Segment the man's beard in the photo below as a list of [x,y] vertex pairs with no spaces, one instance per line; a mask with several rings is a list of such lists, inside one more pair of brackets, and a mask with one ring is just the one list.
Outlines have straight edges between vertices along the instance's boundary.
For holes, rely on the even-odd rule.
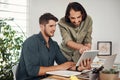
[[79,24],[76,24],[75,22],[71,23],[76,27],[78,27],[80,25],[80,21],[79,20]]
[[53,35],[50,35],[45,29],[44,31],[46,36],[49,37],[53,37],[54,36],[54,32]]

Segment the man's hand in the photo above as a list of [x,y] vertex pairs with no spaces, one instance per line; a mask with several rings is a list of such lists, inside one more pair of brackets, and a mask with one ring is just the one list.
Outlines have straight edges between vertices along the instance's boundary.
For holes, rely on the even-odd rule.
[[66,69],[64,70],[69,69],[74,66],[75,66],[75,63],[73,62],[66,62],[60,65],[59,66],[60,69]]
[[91,63],[92,63],[91,59],[87,59],[85,60],[84,60],[81,62],[79,67],[78,68],[79,71],[89,69],[91,69]]
[[90,48],[85,46],[82,46],[79,50],[80,55],[81,54],[85,51],[88,50],[90,50]]
[[[87,59],[82,61],[77,69],[77,71],[87,70],[91,69],[91,63],[92,63],[91,59]],[[76,66],[75,65],[71,67],[70,70],[76,70]]]
[[91,44],[89,43],[87,44],[81,45],[81,46],[79,50],[79,51],[81,55],[84,51],[92,49],[91,48]]

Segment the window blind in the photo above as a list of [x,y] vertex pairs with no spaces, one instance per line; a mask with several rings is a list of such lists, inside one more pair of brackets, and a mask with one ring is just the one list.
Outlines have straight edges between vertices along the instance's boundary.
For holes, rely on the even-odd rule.
[[18,34],[21,34],[22,32],[26,33],[26,28],[28,19],[27,21],[27,10],[28,6],[27,1],[29,0],[0,0],[0,18],[4,19],[5,18],[12,18],[15,20],[6,22],[11,25],[14,30],[18,31]]

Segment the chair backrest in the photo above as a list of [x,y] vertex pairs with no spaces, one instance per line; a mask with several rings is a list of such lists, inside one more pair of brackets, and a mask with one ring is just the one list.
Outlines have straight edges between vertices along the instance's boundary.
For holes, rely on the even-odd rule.
[[18,63],[16,66],[15,64],[12,68],[13,76],[14,76],[14,80],[16,80],[16,76],[15,78],[17,67],[18,67]]

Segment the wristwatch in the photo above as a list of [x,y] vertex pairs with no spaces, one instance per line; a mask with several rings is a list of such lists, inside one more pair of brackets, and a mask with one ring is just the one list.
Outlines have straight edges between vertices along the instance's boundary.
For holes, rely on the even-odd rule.
[[75,70],[78,71],[80,71],[78,69],[79,67],[80,66],[76,66]]

